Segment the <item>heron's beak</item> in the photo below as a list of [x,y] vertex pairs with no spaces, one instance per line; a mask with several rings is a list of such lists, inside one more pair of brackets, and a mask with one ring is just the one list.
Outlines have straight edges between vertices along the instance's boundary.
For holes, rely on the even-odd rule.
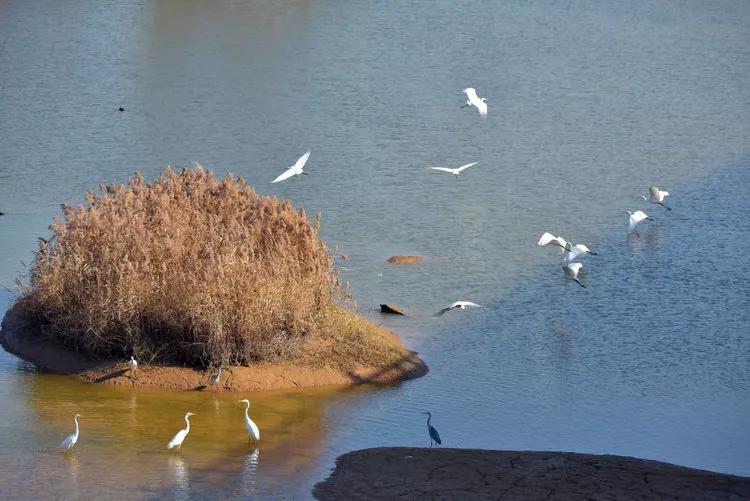
[[306,172],[302,172],[302,175],[308,175],[310,174]]
[[599,255],[595,252],[591,251],[590,251],[589,250],[589,254],[597,256]]
[[655,221],[655,219],[648,217],[650,218],[646,218],[650,221]]

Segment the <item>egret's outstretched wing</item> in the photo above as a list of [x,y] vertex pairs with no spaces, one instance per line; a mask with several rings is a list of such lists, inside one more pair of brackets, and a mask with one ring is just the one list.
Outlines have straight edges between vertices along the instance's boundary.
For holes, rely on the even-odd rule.
[[311,153],[310,149],[307,152],[300,157],[294,165],[293,167],[298,170],[301,171],[305,165]]
[[283,173],[273,180],[272,183],[276,183],[287,179],[295,175],[295,167],[293,166],[288,169]]
[[467,306],[478,307],[482,307],[483,306],[469,301],[458,301],[453,305],[454,307],[458,306],[462,306],[466,307]]
[[476,102],[481,102],[478,96],[475,88],[474,88],[468,87],[470,88],[466,88],[462,91],[467,95],[467,97],[472,103],[473,104]]
[[544,232],[541,236],[538,241],[538,246],[544,246],[550,243],[554,240],[556,241],[556,237],[550,233],[548,232]]
[[466,164],[456,169],[456,172],[460,172],[470,167],[479,163],[480,162],[471,162],[473,163]]
[[451,168],[441,167],[429,167],[429,169],[430,169],[447,172],[451,173],[455,173],[456,170]]
[[454,308],[454,306],[452,305],[444,308],[435,313],[434,317],[435,316],[441,316],[445,314],[447,312]]
[[635,223],[638,223],[642,221],[647,218],[648,218],[648,215],[642,211],[638,210],[633,213],[631,217]]

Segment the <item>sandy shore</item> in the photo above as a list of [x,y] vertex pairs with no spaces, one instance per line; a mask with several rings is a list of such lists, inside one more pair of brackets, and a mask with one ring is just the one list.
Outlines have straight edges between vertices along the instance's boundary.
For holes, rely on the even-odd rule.
[[642,500],[659,499],[704,500],[750,499],[750,478],[723,474],[688,468],[660,462],[620,456],[607,456],[556,452],[527,452],[432,448],[377,448],[351,452],[338,458],[336,468],[329,478],[315,486],[313,493],[320,500],[377,499],[447,499],[568,500],[572,499],[607,500]]
[[241,366],[225,367],[220,384],[213,386],[209,385],[210,372],[175,366],[147,365],[141,361],[139,369],[132,374],[124,360],[94,360],[44,339],[25,322],[14,308],[10,308],[3,319],[0,334],[0,343],[8,351],[48,372],[73,376],[87,382],[140,387],[147,387],[177,390],[232,391],[244,392],[332,385],[345,385],[369,383],[388,384],[421,376],[427,373],[428,367],[415,353],[404,348],[394,333],[393,338],[401,348],[403,355],[399,362],[384,368],[362,367],[350,372],[344,372],[328,367],[312,367],[290,364],[259,364],[248,367]]

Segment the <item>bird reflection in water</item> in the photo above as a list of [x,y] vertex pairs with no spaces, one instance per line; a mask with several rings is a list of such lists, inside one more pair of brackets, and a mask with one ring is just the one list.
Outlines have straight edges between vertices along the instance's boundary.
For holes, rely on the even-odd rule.
[[189,499],[190,495],[189,474],[188,469],[182,457],[175,455],[169,455],[169,466],[173,481],[173,491],[176,499]]
[[79,498],[79,484],[78,480],[79,478],[80,464],[78,459],[73,451],[67,451],[62,455],[67,463],[67,469],[68,473],[67,477],[69,480],[69,489],[65,491],[69,493],[71,498]]
[[242,481],[242,490],[245,495],[249,495],[254,494],[256,489],[257,469],[259,462],[259,448],[254,448],[246,457],[243,464]]

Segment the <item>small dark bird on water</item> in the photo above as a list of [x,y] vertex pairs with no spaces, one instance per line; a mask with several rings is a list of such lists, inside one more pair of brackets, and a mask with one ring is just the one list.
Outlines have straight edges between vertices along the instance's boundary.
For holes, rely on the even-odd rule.
[[123,112],[125,111],[124,107],[120,106],[118,109],[118,111]]
[[0,216],[6,215],[2,212],[0,212]]
[[428,412],[422,412],[422,414],[426,414],[428,416],[427,423],[428,432],[430,437],[431,442],[430,443],[430,447],[432,447],[434,443],[441,446],[441,440],[438,431],[430,424],[431,418],[431,412],[427,411]]

